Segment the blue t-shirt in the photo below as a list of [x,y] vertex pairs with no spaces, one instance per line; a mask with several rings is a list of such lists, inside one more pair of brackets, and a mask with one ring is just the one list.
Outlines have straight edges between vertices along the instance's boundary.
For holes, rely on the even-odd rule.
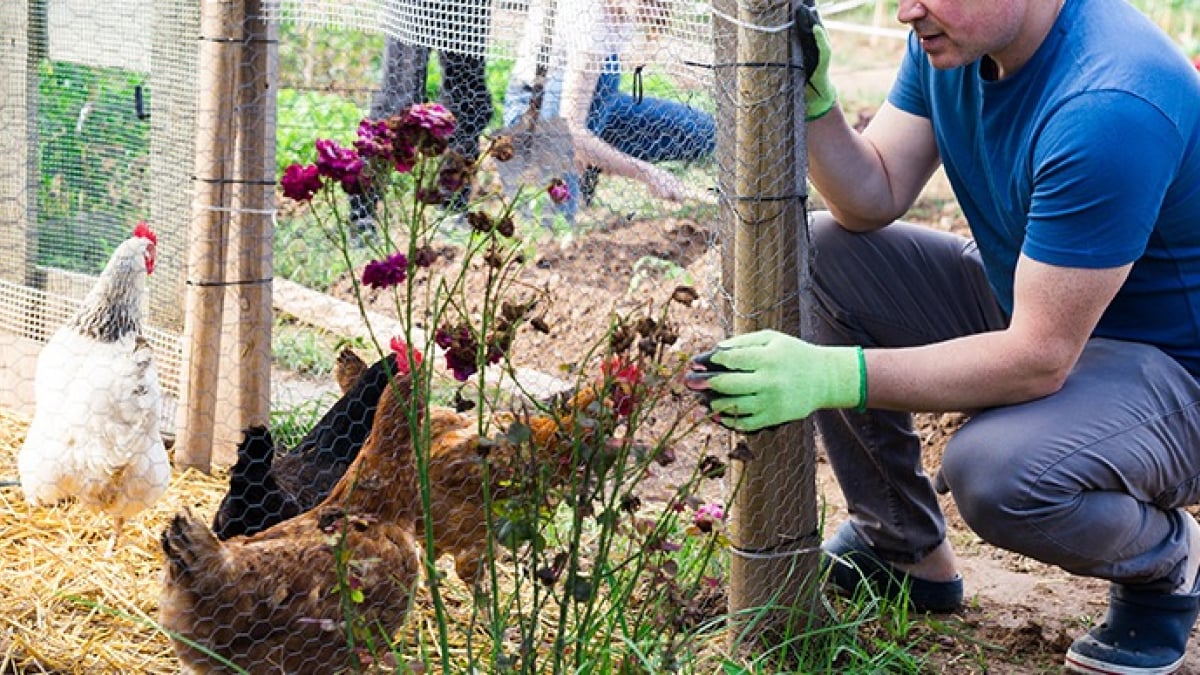
[[1020,70],[999,82],[982,77],[980,60],[960,68],[939,71],[930,65],[914,35],[888,100],[897,108],[931,120],[942,163],[981,252],[989,280],[1004,310],[1012,314],[1014,272],[1019,253],[1049,265],[1082,268],[1108,268],[1134,263],[1130,276],[1102,317],[1094,335],[1157,345],[1200,376],[1200,77],[1177,46],[1125,0],[1067,0],[1044,44]]

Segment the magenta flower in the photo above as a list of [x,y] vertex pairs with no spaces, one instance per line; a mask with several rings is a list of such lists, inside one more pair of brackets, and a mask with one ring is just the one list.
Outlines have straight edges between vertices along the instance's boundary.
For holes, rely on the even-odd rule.
[[396,253],[383,260],[373,260],[366,265],[362,274],[362,283],[373,288],[380,289],[392,287],[400,284],[405,280],[408,262],[406,257],[401,253]]
[[548,194],[553,202],[560,204],[566,202],[571,196],[570,190],[567,184],[561,178],[555,178],[550,183],[546,189]]
[[434,137],[441,140],[449,139],[453,134],[456,126],[456,120],[453,114],[440,103],[424,103],[414,105],[409,109],[408,122],[427,130]]
[[323,186],[317,166],[313,165],[302,166],[298,164],[292,164],[286,168],[280,182],[285,196],[296,201],[308,202]]
[[717,524],[724,520],[725,516],[724,507],[720,504],[715,502],[701,505],[694,514],[693,518],[693,522],[697,529],[704,533],[708,533],[712,531]]
[[317,139],[315,143],[318,155],[317,164],[320,175],[346,183],[348,178],[353,178],[356,182],[361,175],[364,167],[364,162],[355,150],[342,147],[332,140],[328,139]]
[[410,139],[404,138],[396,138],[393,142],[393,147],[391,155],[392,164],[397,172],[402,173],[410,173],[416,164],[418,155],[417,149]]

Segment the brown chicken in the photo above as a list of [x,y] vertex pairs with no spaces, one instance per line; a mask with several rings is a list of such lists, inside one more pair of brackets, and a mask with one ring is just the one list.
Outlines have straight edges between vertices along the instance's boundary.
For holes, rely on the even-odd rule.
[[403,623],[421,567],[414,532],[420,516],[409,412],[413,402],[411,379],[404,373],[382,393],[371,431],[359,455],[324,500],[312,510],[251,536],[219,541],[205,523],[188,513],[176,515],[161,537],[166,558],[165,581],[160,600],[160,622],[173,636],[174,649],[185,668],[195,672],[233,672],[233,668],[203,650],[253,672],[301,673],[336,672],[355,665],[356,653],[351,643],[362,644],[364,626],[376,632],[374,638],[390,637]]
[[[478,413],[460,413],[449,407],[433,406],[429,408],[429,480],[435,558],[447,553],[454,557],[455,570],[460,579],[469,584],[480,582],[479,573],[487,551],[487,507],[484,491],[484,460],[488,461],[489,497],[494,502],[513,497],[520,488],[518,476],[549,467],[554,480],[567,481],[576,469],[573,435],[580,435],[573,428],[581,419],[578,415],[597,414],[593,407],[598,399],[598,387],[586,386],[574,394],[558,414],[521,415],[505,412],[490,415],[485,435],[494,439],[488,442],[480,436]],[[355,375],[365,372],[366,365],[351,352],[343,352],[338,358],[335,378],[343,389],[353,386]],[[517,444],[504,437],[517,421],[529,429],[529,438]],[[425,543],[423,518],[417,524],[418,541]],[[629,383],[618,382],[613,386],[623,386]]]

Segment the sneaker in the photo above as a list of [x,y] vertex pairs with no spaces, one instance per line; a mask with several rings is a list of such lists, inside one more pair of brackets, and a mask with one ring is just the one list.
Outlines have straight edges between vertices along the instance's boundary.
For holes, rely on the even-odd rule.
[[870,584],[882,596],[894,600],[899,599],[906,588],[908,601],[917,612],[946,613],[956,611],[962,606],[964,589],[962,577],[942,582],[918,578],[901,571],[880,557],[860,535],[850,521],[846,521],[839,528],[833,537],[822,545],[823,556],[822,567],[828,570],[828,581],[837,591],[852,596],[862,584]]
[[1071,672],[1110,675],[1161,675],[1176,672],[1183,663],[1190,633],[1200,611],[1200,583],[1188,594],[1176,594],[1142,591],[1114,583],[1110,591],[1110,604],[1105,621],[1074,642],[1068,650],[1065,661],[1066,669]]

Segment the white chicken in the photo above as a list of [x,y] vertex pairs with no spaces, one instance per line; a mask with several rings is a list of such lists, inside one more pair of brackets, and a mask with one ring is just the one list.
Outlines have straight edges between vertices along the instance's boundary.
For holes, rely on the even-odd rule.
[[75,316],[52,336],[38,357],[35,379],[36,410],[18,457],[19,478],[26,501],[33,505],[51,505],[70,497],[113,518],[113,535],[106,552],[111,553],[118,544],[124,522],[155,502],[166,491],[172,471],[160,431],[162,396],[151,346],[142,333],[141,307],[146,287],[146,276],[154,270],[157,237],[143,221],[136,226],[133,236],[119,245]]

